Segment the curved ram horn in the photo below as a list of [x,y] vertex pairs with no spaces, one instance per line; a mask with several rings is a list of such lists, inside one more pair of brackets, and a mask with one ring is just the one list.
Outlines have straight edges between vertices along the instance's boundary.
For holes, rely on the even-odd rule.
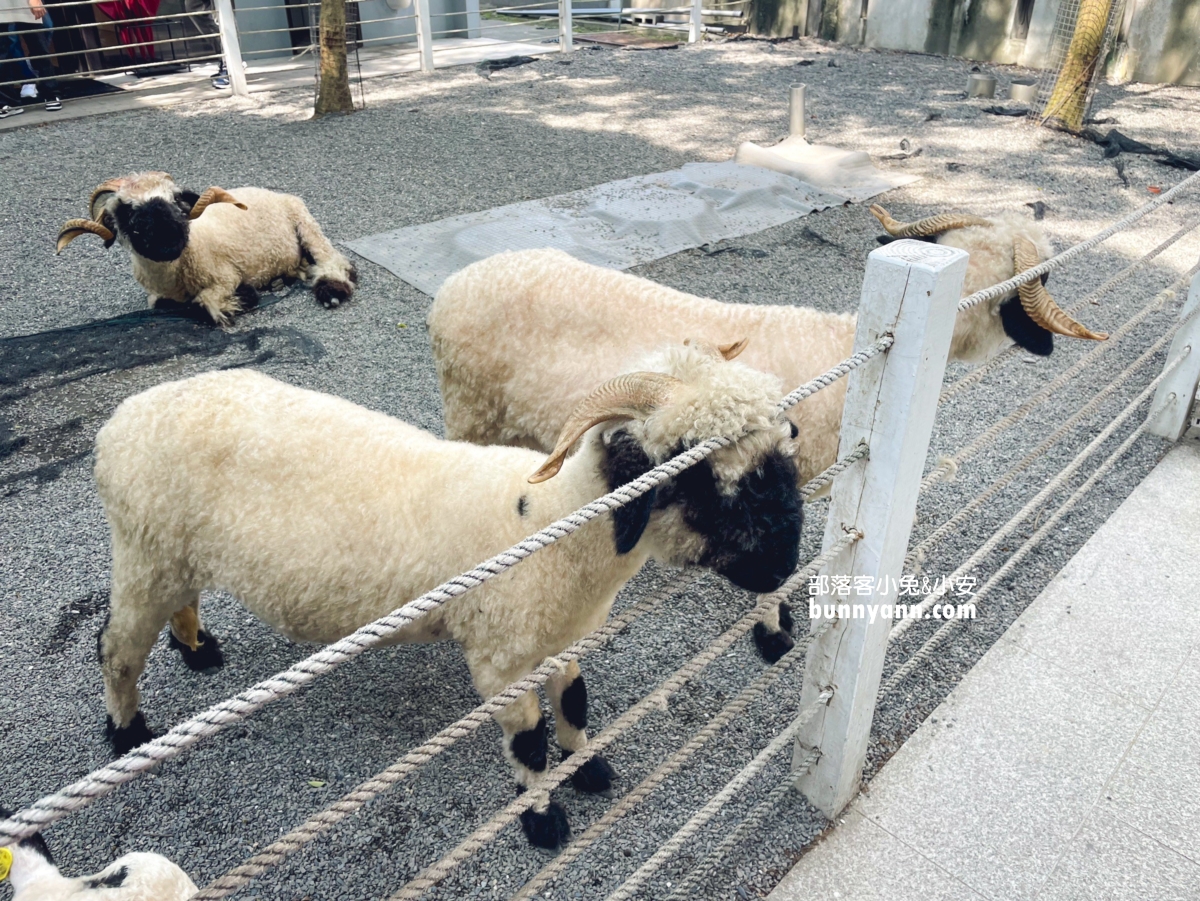
[[744,338],[731,344],[718,345],[717,349],[726,361],[732,360],[741,354],[745,349],[748,344],[748,338]]
[[[1036,279],[1031,282],[1021,285],[1018,290],[1021,305],[1035,323],[1053,333],[1063,336],[1094,340],[1106,340],[1109,334],[1093,332],[1061,309],[1050,295],[1040,279]],[[1033,243],[1023,236],[1017,235],[1013,239],[1014,262],[1017,274],[1024,272],[1040,264],[1039,255]]]
[[748,337],[732,343],[717,345],[710,344],[702,340],[688,338],[683,341],[685,346],[694,346],[707,352],[714,356],[720,355],[726,362],[735,358],[744,350],[748,343]]
[[913,238],[933,236],[954,229],[978,226],[988,226],[992,224],[988,219],[966,214],[941,214],[911,223],[901,223],[896,220],[883,208],[875,203],[869,207],[870,212],[879,220],[889,235],[899,238]]
[[96,188],[93,192],[89,201],[89,214],[93,220],[97,219],[96,211],[97,201],[104,195],[117,192],[129,180],[126,178],[116,178],[107,180]]
[[621,375],[602,384],[578,404],[561,430],[555,448],[545,462],[527,481],[535,484],[549,479],[558,473],[569,451],[583,434],[597,424],[617,419],[630,419],[647,415],[668,402],[683,382],[666,374],[642,371]]
[[235,198],[222,188],[213,186],[206,189],[193,206],[188,216],[189,221],[199,217],[210,204],[219,203],[230,203],[243,210],[248,209],[246,205]]
[[86,233],[92,233],[102,238],[105,242],[106,246],[110,246],[115,237],[114,233],[100,223],[86,219],[71,219],[66,222],[58,235],[56,247],[56,254],[60,253],[74,239]]

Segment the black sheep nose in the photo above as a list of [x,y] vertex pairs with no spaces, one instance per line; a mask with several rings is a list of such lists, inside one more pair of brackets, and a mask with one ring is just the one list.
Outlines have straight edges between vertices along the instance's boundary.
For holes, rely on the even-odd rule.
[[772,537],[769,547],[764,547],[750,553],[741,554],[720,570],[722,575],[740,588],[758,593],[768,593],[779,589],[795,571],[799,561],[800,522],[798,518],[795,528],[782,529]]

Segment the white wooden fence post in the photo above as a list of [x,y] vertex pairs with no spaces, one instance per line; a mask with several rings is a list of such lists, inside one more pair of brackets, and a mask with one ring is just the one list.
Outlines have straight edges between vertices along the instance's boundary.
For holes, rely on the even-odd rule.
[[572,0],[558,0],[559,16],[559,48],[562,53],[569,53],[573,51],[573,37]]
[[[1184,348],[1190,347],[1187,358],[1159,384],[1150,411],[1168,407],[1154,417],[1147,430],[1151,433],[1177,442],[1188,428],[1188,419],[1196,398],[1198,381],[1200,381],[1200,314],[1176,333],[1167,358],[1168,365],[1184,353]],[[1181,320],[1200,307],[1200,273],[1191,282],[1188,298],[1181,312]]]
[[467,37],[470,39],[479,39],[482,35],[482,22],[479,4],[479,0],[465,0],[465,7],[467,22]]
[[702,0],[692,0],[689,21],[689,42],[697,42],[702,40],[703,29],[702,20]]
[[427,74],[434,72],[430,5],[429,0],[416,0],[415,5],[418,50],[420,65],[420,71]]
[[232,93],[238,96],[248,96],[248,87],[240,47],[235,14],[230,0],[216,0],[216,10],[220,42]]
[[[834,483],[823,545],[827,549],[853,527],[864,535],[830,563],[825,573],[851,577],[850,596],[810,596],[806,611],[811,617],[813,605],[841,604],[863,605],[864,617],[845,616],[808,648],[801,704],[806,707],[828,686],[835,694],[798,737],[792,765],[796,766],[817,746],[820,759],[795,783],[814,805],[832,819],[858,791],[892,618],[869,617],[869,605],[893,604],[910,533],[968,257],[962,250],[905,239],[875,250],[869,256],[858,315],[855,352],[890,332],[895,338],[891,349],[849,374],[841,429],[839,458],[850,452],[861,440],[869,443],[869,460],[844,472]],[[853,577],[869,578],[870,596],[858,595]]]

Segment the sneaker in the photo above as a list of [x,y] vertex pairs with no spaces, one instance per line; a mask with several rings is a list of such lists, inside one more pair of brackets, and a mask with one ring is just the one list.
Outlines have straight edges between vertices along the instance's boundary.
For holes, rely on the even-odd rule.
[[0,106],[0,119],[4,119],[12,115],[22,114],[25,110],[21,107],[11,107],[7,105]]
[[48,111],[60,111],[62,108],[62,103],[60,99],[56,94],[55,96],[48,97],[45,103],[45,109]]
[[20,97],[22,100],[29,99],[36,99],[38,95],[37,86],[31,83],[22,85],[20,92]]
[[212,87],[216,89],[227,89],[231,87],[230,80],[226,74],[218,74],[211,79]]

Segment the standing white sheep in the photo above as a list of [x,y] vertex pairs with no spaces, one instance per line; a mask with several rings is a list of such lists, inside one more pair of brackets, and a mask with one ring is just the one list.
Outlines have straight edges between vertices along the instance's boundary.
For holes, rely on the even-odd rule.
[[[549,450],[569,413],[591,385],[620,371],[649,348],[692,337],[716,345],[746,337],[750,341],[739,361],[780,378],[789,390],[812,379],[852,354],[856,316],[793,306],[724,303],[684,293],[633,275],[587,264],[557,250],[530,250],[498,254],[462,269],[443,284],[427,317],[444,407],[447,437],[482,444],[503,444]],[[965,249],[970,255],[963,294],[998,283],[1050,256],[1051,247],[1037,224],[1014,217],[939,216],[906,226],[895,222],[879,207],[872,208],[895,235],[925,237],[941,233],[940,243]],[[1051,331],[1098,339],[1056,307],[1042,283],[1036,282],[1015,296],[980,304],[958,314],[951,346],[952,359],[980,363],[1015,341],[1035,353],[1048,354],[1052,350]],[[788,414],[797,429],[795,462],[801,484],[836,461],[846,382],[844,378],[792,408]],[[786,634],[790,621],[784,609],[781,629],[770,621],[755,630],[759,648],[767,659],[777,659],[793,644]]]
[[[0,883],[7,879],[13,887],[13,901],[185,901],[198,891],[197,887],[183,870],[166,858],[154,853],[132,853],[123,856],[99,872],[89,876],[69,878],[61,874],[41,834],[37,833],[14,844],[0,847]],[[0,808],[0,820],[6,819],[11,813]]]
[[[293,641],[334,642],[701,440],[723,435],[737,440],[657,489],[411,624],[395,642],[458,641],[479,693],[490,697],[605,621],[617,592],[651,556],[672,565],[705,565],[750,591],[773,591],[795,570],[802,517],[787,423],[775,411],[781,388],[776,378],[727,361],[713,348],[682,346],[665,349],[585,395],[563,425],[550,458],[529,450],[454,443],[340,399],[292,387],[249,370],[212,373],[156,387],[123,402],[96,439],[96,480],[111,527],[113,550],[111,611],[99,642],[110,734],[119,752],[150,738],[135,686],[149,651],[167,621],[186,654],[217,655],[217,640],[202,630],[198,614],[201,589],[220,587],[234,593],[250,611]],[[497,715],[517,783],[528,787],[547,766],[547,730],[533,691]],[[586,690],[576,664],[547,683],[560,745],[570,752],[586,746]],[[569,832],[561,807],[542,804],[522,817],[532,842],[554,848]],[[599,755],[579,771],[574,785],[585,791],[606,791],[613,772]]]
[[334,307],[350,298],[357,280],[356,268],[327,239],[300,198],[259,188],[243,187],[230,192],[214,186],[199,194],[179,188],[166,172],[145,172],[109,180],[94,189],[89,206],[89,218],[66,221],[58,236],[57,253],[77,237],[90,233],[101,237],[108,248],[118,239],[131,253],[135,279],[147,290],[151,308],[161,299],[200,305],[218,325],[227,324],[235,313],[258,303],[258,291],[280,278],[305,280],[323,306]]

